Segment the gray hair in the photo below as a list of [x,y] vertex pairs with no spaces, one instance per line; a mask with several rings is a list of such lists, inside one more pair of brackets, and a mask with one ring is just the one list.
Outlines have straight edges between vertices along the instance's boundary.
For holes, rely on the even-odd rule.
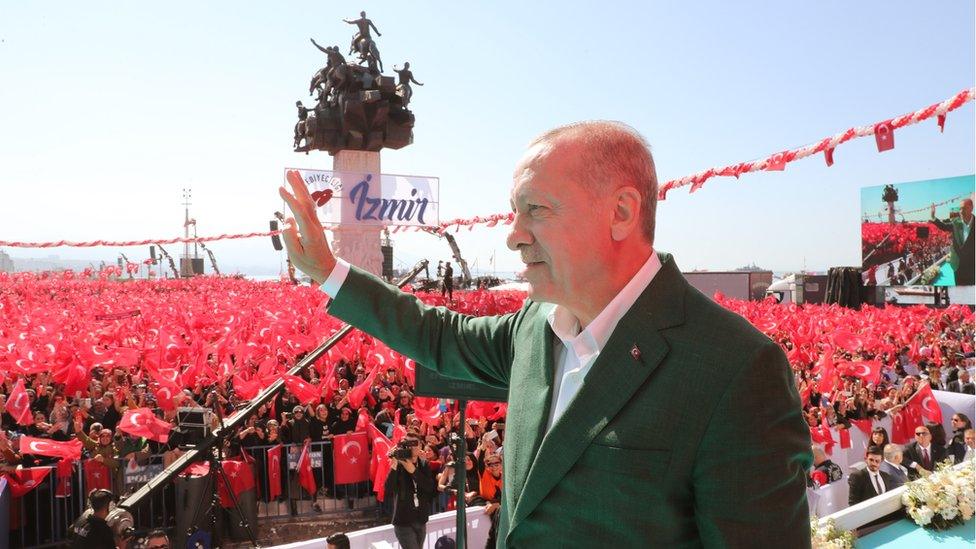
[[618,121],[592,120],[573,123],[552,129],[532,140],[529,147],[542,143],[554,143],[564,138],[569,139],[572,144],[579,145],[578,160],[584,184],[595,194],[605,192],[608,180],[617,188],[628,185],[637,189],[641,196],[641,219],[642,231],[648,242],[653,244],[655,228],[658,183],[652,154],[646,141],[633,127]]
[[894,444],[887,444],[884,448],[883,453],[884,459],[888,461],[892,461],[896,456],[903,453],[902,445]]

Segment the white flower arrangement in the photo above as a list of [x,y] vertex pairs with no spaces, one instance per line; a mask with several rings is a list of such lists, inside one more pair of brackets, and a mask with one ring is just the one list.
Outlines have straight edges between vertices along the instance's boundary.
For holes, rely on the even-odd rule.
[[908,514],[919,526],[941,530],[947,529],[972,519],[976,505],[976,462],[971,460],[957,470],[947,462],[939,465],[936,472],[907,484],[902,499]]
[[854,549],[855,535],[849,531],[842,531],[837,529],[833,519],[828,519],[825,526],[820,527],[818,517],[811,517],[811,537],[813,549]]

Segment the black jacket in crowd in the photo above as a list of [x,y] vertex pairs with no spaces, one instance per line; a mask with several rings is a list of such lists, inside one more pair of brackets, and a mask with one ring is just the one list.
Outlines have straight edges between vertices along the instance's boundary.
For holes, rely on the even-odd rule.
[[[393,502],[393,512],[392,525],[403,526],[427,523],[433,499],[436,493],[436,481],[426,461],[421,457],[416,464],[414,473],[409,473],[400,465],[388,475],[385,485],[385,497]],[[414,506],[414,494],[416,494],[419,505]]]

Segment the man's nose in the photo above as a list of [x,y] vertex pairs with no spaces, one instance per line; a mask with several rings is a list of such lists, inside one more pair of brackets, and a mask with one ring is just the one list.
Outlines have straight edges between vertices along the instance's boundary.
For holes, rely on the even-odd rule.
[[521,246],[530,245],[534,242],[532,235],[524,226],[524,220],[522,215],[516,213],[509,233],[506,239],[506,243],[509,249],[513,251],[518,251]]

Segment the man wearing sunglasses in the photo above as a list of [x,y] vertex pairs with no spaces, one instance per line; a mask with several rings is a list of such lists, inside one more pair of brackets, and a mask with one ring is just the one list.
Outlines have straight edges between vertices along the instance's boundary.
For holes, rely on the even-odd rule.
[[932,436],[929,428],[924,425],[920,425],[914,429],[914,441],[908,445],[904,453],[904,463],[908,470],[909,480],[914,480],[935,470],[935,466],[946,458],[946,449],[932,443]]

